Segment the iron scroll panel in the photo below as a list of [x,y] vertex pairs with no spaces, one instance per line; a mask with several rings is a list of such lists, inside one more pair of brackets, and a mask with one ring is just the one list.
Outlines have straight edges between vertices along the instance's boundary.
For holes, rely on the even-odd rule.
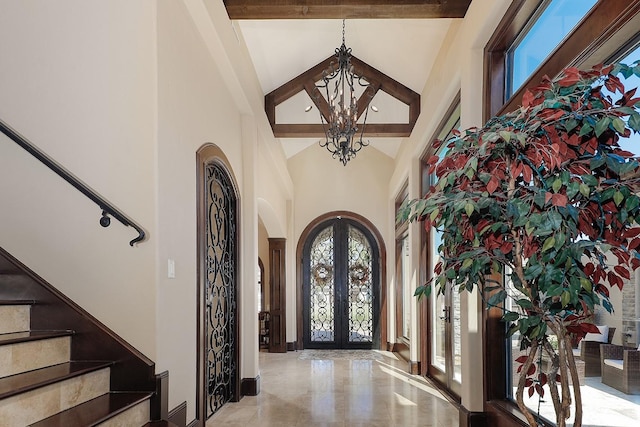
[[206,274],[205,293],[206,309],[205,314],[206,330],[205,356],[206,384],[206,419],[216,412],[227,402],[233,398],[238,373],[237,360],[237,339],[236,335],[237,317],[237,302],[236,298],[237,280],[237,245],[236,200],[230,179],[225,170],[217,164],[206,165],[205,183],[207,215],[206,220]]

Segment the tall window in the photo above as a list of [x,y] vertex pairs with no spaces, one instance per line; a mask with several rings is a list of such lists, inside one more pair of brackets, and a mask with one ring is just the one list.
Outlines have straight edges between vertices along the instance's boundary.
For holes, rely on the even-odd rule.
[[529,25],[521,33],[516,41],[508,51],[507,56],[508,65],[507,84],[507,98],[511,96],[515,90],[519,89],[534,71],[587,13],[598,0],[551,0],[543,3]]

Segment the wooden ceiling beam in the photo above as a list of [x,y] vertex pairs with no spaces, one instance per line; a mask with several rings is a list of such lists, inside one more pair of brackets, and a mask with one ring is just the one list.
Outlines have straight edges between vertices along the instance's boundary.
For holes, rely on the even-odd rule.
[[[272,126],[275,138],[325,138],[324,130],[322,124],[276,124]],[[377,137],[409,137],[411,133],[413,126],[409,124],[380,124],[374,123],[372,124],[366,124],[365,128],[364,137],[372,138]]]
[[472,0],[340,0],[225,0],[224,2],[230,19],[234,20],[253,19],[409,19],[463,18]]

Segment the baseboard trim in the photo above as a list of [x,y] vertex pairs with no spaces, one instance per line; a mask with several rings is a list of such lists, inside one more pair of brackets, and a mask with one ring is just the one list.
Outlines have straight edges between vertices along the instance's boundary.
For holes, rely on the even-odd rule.
[[168,421],[169,421],[175,424],[179,427],[185,427],[186,425],[187,404],[186,400],[168,412]]
[[478,412],[468,411],[464,406],[460,405],[459,408],[459,427],[487,427],[487,412]]
[[257,396],[260,392],[260,377],[259,375],[254,378],[243,378],[241,382],[241,394],[244,396]]
[[297,342],[295,341],[293,342],[287,342],[286,345],[286,350],[289,351],[296,351],[297,347]]
[[188,427],[197,427],[198,425],[198,421],[199,420],[195,419],[186,426]]

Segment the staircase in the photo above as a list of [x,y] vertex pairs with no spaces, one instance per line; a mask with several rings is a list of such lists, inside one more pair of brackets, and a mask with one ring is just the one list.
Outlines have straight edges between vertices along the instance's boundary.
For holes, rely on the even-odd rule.
[[0,247],[0,427],[69,427],[94,426],[109,427],[174,426],[167,422],[150,422],[162,416],[160,399],[156,391],[156,378],[153,363],[11,256]]

